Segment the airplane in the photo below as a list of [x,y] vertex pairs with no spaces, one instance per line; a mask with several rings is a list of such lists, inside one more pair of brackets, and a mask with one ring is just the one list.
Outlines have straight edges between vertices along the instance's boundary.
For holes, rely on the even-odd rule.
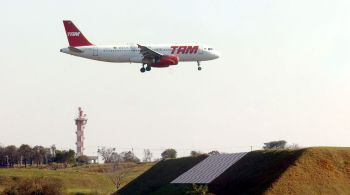
[[142,65],[141,72],[150,71],[152,67],[157,68],[163,68],[176,65],[180,62],[197,62],[198,70],[202,70],[201,63],[199,62],[217,59],[221,54],[213,48],[205,45],[193,44],[175,44],[153,45],[130,44],[128,45],[93,45],[70,20],[64,20],[63,22],[69,44],[68,47],[60,49],[60,52],[89,59],[108,62],[121,63],[141,63]]

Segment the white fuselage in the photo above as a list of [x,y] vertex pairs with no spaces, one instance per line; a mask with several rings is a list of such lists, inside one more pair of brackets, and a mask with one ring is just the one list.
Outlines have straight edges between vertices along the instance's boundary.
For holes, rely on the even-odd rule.
[[[61,52],[85,58],[102,61],[110,62],[123,63],[127,62],[134,63],[142,63],[144,57],[140,52],[140,48],[136,45],[120,45],[98,46],[93,45],[91,46],[83,46],[71,48],[70,47],[64,48],[60,50]],[[204,61],[211,60],[215,59],[219,57],[219,53],[212,48],[208,47],[204,45],[192,44],[175,44],[171,45],[144,45],[155,51],[164,55],[174,56],[178,56],[179,61]]]

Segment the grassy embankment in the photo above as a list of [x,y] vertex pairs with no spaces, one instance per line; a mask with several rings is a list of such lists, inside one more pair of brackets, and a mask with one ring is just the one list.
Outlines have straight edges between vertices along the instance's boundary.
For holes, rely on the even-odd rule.
[[[209,184],[209,190],[216,194],[265,194],[269,195],[288,194],[350,194],[350,148],[317,147],[295,150],[284,150],[254,151],[249,153],[234,165],[227,170],[219,177]],[[171,180],[176,178],[180,174],[200,160],[193,158],[191,159],[176,159],[168,161],[163,161],[157,164],[153,167],[121,189],[118,193],[123,195],[128,194],[184,194],[192,185],[180,185],[168,184]],[[181,170],[180,167],[187,167]]]
[[[45,168],[38,168],[34,167],[30,168],[0,168],[0,192],[4,190],[8,186],[22,178],[45,177],[52,178],[60,179],[63,183],[64,192],[67,194],[87,194],[91,193],[96,194],[109,194],[113,193],[116,189],[112,181],[108,175],[111,169],[111,165],[85,165],[87,166],[82,166],[64,169],[52,170]],[[152,163],[143,163],[139,164],[129,163],[126,167],[126,174],[122,181],[122,186],[134,179],[148,169],[154,164]]]
[[311,195],[313,194],[317,195],[340,194],[350,194],[350,148],[320,147],[316,148],[311,148],[305,149],[302,155],[275,181],[270,186],[265,192],[268,194],[289,194],[307,194]]
[[[282,194],[350,194],[350,148],[341,148],[320,147],[295,150],[261,151],[250,152],[209,185],[209,190],[217,194],[265,194],[269,195]],[[50,177],[62,180],[66,194],[87,194],[91,193],[95,194],[108,194],[115,192],[115,188],[107,173],[111,165],[91,165],[57,170],[50,170],[46,168],[22,168],[0,169],[0,192],[7,186],[21,178],[36,177]],[[183,194],[189,189],[190,185],[174,185],[169,183],[174,179],[186,171],[206,157],[202,156],[200,157],[188,157],[161,161],[156,164],[152,163],[142,164],[132,164],[128,165],[125,176],[122,182],[123,188],[118,191],[118,194]]]

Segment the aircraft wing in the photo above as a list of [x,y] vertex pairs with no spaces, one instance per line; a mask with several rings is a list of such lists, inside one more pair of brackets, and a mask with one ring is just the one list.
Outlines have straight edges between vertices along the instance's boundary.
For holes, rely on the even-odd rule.
[[144,46],[137,44],[140,49],[140,53],[144,56],[144,58],[156,59],[164,55],[162,54],[157,52],[145,46]]

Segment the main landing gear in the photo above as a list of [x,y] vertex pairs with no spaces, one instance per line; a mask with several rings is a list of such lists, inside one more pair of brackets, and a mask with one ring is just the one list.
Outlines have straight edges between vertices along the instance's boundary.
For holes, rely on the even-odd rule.
[[151,66],[149,65],[146,66],[146,68],[145,68],[145,64],[142,64],[142,68],[139,70],[143,73],[146,71],[150,71],[151,70]]
[[146,71],[144,67],[143,66],[140,70],[142,74],[143,73]]
[[201,71],[202,69],[200,65],[200,61],[197,61],[198,66],[198,70]]

